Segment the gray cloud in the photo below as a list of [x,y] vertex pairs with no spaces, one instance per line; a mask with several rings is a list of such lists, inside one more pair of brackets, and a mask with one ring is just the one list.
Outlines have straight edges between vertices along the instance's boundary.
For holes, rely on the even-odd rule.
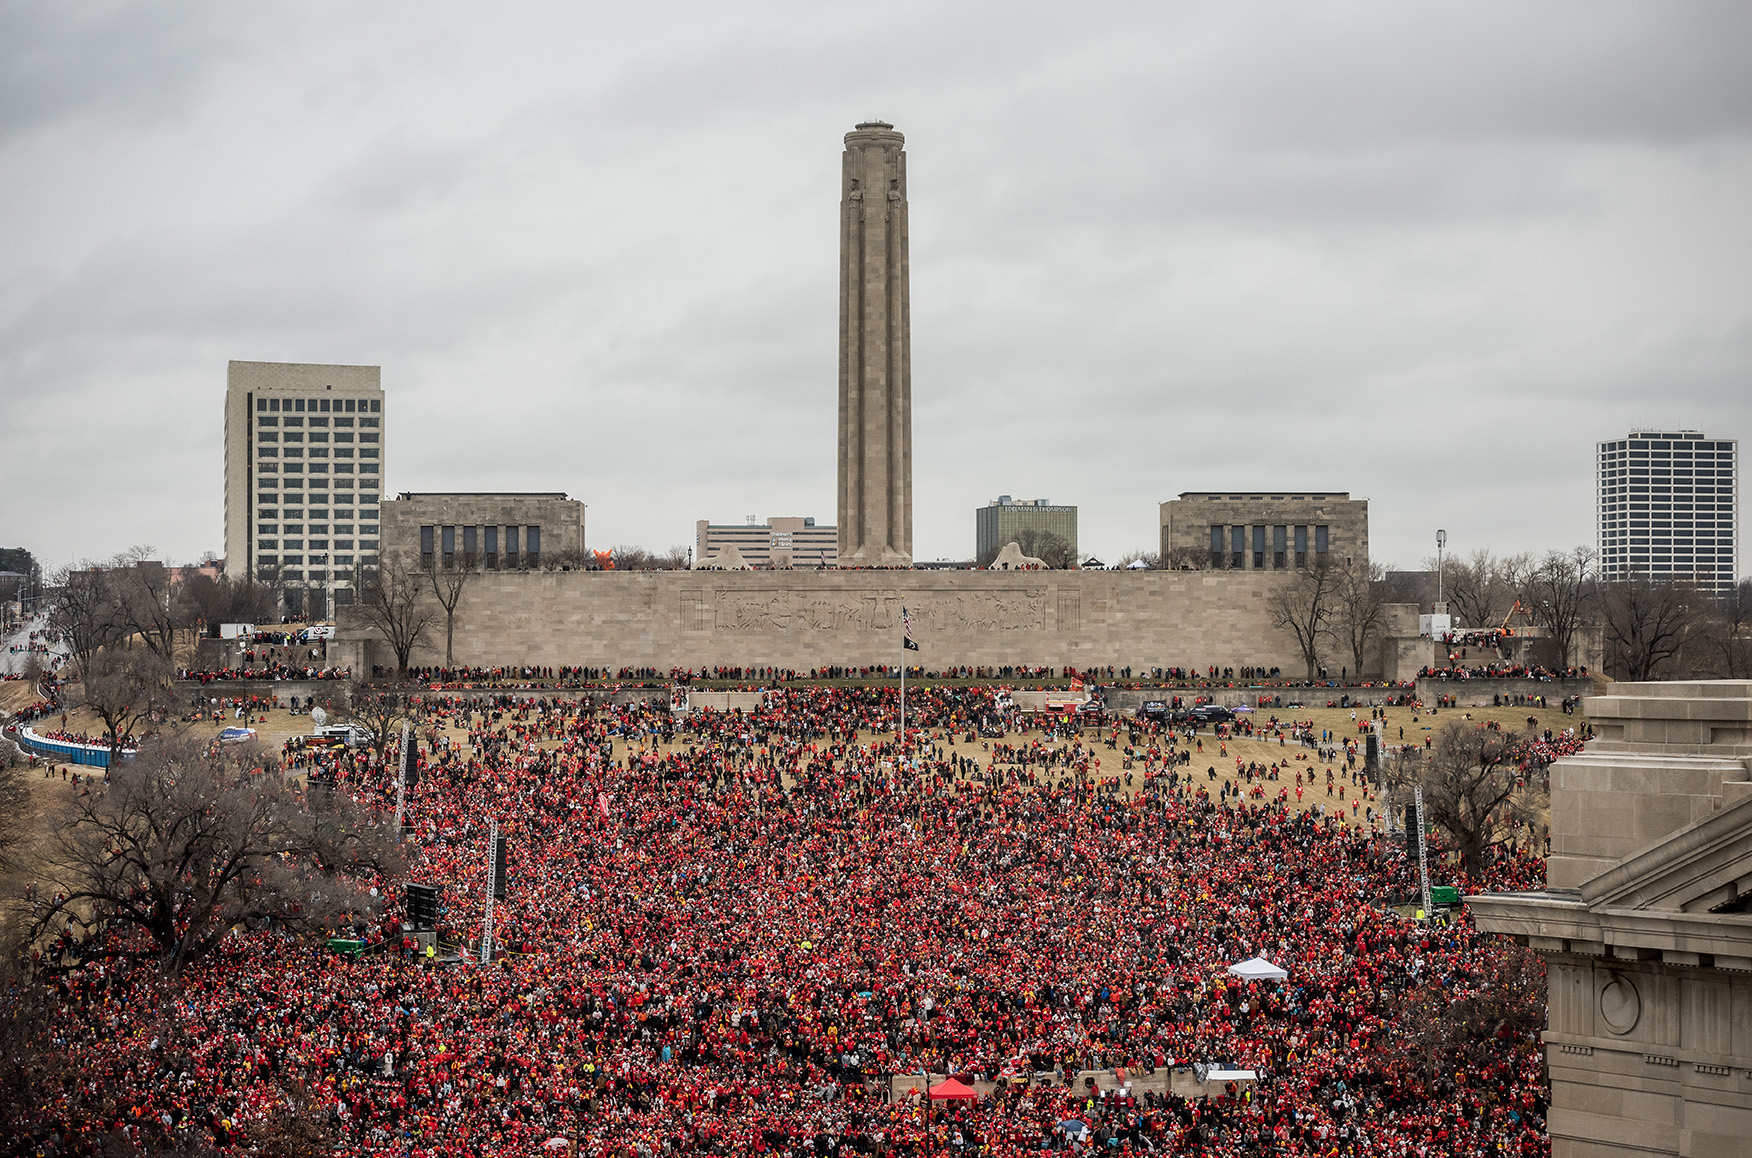
[[973,507],[1001,492],[1080,504],[1085,546],[1109,555],[1154,541],[1155,503],[1185,489],[1319,486],[1371,497],[1380,555],[1415,563],[1438,522],[1462,544],[1514,551],[1589,539],[1592,443],[1636,423],[1691,423],[1734,438],[1750,428],[1752,78],[1739,59],[1752,19],[1741,5],[1262,6],[1006,6],[899,5],[874,15],[797,5],[513,9],[408,5],[159,9],[122,5],[0,7],[0,302],[0,400],[14,433],[1,469],[9,537],[57,559],[151,541],[176,559],[219,548],[220,401],[227,358],[377,362],[390,393],[392,489],[559,487],[587,499],[595,544],[688,542],[696,517],[833,513],[838,137],[857,120],[884,115],[908,134],[913,217],[917,550],[925,557],[969,552]]

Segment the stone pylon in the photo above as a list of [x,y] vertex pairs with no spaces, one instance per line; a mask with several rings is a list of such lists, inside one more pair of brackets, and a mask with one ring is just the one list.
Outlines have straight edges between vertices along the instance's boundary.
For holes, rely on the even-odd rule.
[[842,177],[839,394],[838,551],[840,567],[909,567],[912,560],[912,504],[908,221],[904,137],[885,122],[866,122],[846,135]]

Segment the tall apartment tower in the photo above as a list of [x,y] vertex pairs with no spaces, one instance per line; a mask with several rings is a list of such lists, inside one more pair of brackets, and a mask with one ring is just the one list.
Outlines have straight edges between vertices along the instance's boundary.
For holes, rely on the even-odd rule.
[[846,135],[842,167],[838,467],[838,554],[840,567],[909,567],[912,560],[912,505],[908,217],[904,139],[889,123],[863,122]]
[[377,566],[383,463],[383,398],[379,367],[230,361],[225,409],[225,536],[227,577],[238,580],[250,577],[282,590],[288,611],[321,614],[353,598],[365,569]]
[[1626,438],[1597,443],[1597,520],[1601,573],[1606,580],[1622,579],[1634,574],[1691,581],[1702,589],[1723,593],[1732,589],[1737,575],[1737,440],[1712,439],[1698,430],[1632,430]]

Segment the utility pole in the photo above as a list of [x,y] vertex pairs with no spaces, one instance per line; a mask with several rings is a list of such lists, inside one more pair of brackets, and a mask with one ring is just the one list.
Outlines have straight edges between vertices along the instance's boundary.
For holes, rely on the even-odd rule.
[[480,946],[479,963],[484,966],[490,964],[491,960],[494,930],[493,926],[494,900],[498,884],[496,877],[497,869],[497,818],[491,820],[487,850],[487,874],[484,919]]
[[1438,582],[1437,595],[1437,603],[1438,607],[1443,603],[1443,571],[1442,562],[1447,536],[1446,529],[1437,529],[1438,562],[1437,577]]
[[897,732],[897,738],[900,743],[899,749],[901,758],[904,759],[905,753],[905,744],[904,740],[906,715],[905,704],[905,678],[906,654],[903,643],[902,662],[900,669],[899,700],[899,726]]
[[397,841],[401,840],[402,828],[405,812],[405,797],[408,778],[412,767],[412,755],[410,749],[412,741],[411,732],[411,722],[405,721],[401,741],[400,757],[398,761],[398,779],[396,799],[395,832]]

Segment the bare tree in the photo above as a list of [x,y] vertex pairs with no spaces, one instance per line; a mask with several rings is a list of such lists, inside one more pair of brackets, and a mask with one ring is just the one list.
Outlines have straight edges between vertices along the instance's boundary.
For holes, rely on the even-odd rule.
[[1607,645],[1608,672],[1616,678],[1640,682],[1659,678],[1668,673],[1670,665],[1697,638],[1707,599],[1688,584],[1654,578],[1638,573],[1600,586],[1600,613]]
[[568,547],[561,550],[543,552],[541,556],[541,566],[543,570],[589,570],[594,559],[591,552],[582,547]]
[[269,588],[250,579],[235,581],[224,577],[216,578],[197,571],[183,580],[176,592],[180,621],[187,626],[201,626],[214,631],[221,623],[243,623],[260,624],[278,621],[273,594]]
[[1702,634],[1700,649],[1702,667],[1711,675],[1718,678],[1743,679],[1752,676],[1752,579],[1739,582],[1729,593],[1719,597],[1710,611],[1707,628]]
[[123,633],[136,636],[151,650],[167,660],[173,660],[176,631],[182,626],[179,606],[173,596],[170,569],[151,557],[152,547],[137,546],[113,559],[109,567],[116,617]]
[[107,731],[111,766],[115,765],[125,740],[138,723],[169,714],[174,706],[174,670],[170,660],[152,650],[115,645],[104,649],[92,657],[81,674],[82,700],[102,721]]
[[383,637],[395,655],[398,675],[404,675],[408,669],[410,654],[427,636],[436,621],[436,611],[423,603],[425,577],[395,556],[385,556],[377,571],[368,574],[357,605],[361,617]]
[[350,688],[348,713],[350,717],[370,729],[374,736],[371,745],[380,761],[403,723],[412,717],[412,685],[372,683],[356,680]]
[[1529,826],[1548,803],[1548,794],[1526,784],[1519,765],[1519,747],[1528,737],[1470,722],[1451,722],[1441,727],[1427,752],[1408,746],[1389,767],[1390,783],[1405,788],[1422,783],[1427,820],[1445,833],[1471,869],[1476,870],[1490,862],[1497,848],[1515,838],[1516,822]]
[[302,796],[253,747],[220,745],[185,734],[149,741],[132,761],[112,766],[105,792],[74,798],[68,823],[52,837],[43,868],[55,899],[36,903],[28,914],[33,936],[68,922],[87,928],[131,929],[145,937],[99,938],[82,950],[84,957],[117,957],[156,962],[162,972],[172,977],[213,950],[235,925],[269,923],[291,930],[319,928],[343,912],[368,910],[373,904],[357,881],[399,867],[393,834],[369,822],[363,810],[343,794],[316,787]]
[[1267,599],[1267,610],[1272,625],[1291,633],[1295,638],[1305,664],[1307,678],[1315,679],[1320,669],[1321,645],[1327,635],[1334,608],[1334,573],[1326,564],[1317,563],[1299,570]]
[[648,570],[652,568],[653,555],[643,547],[623,544],[615,546],[612,550],[612,570]]
[[1170,548],[1159,556],[1161,569],[1174,570],[1200,570],[1208,561],[1208,552],[1202,552],[1191,546],[1182,545]]
[[115,613],[115,602],[109,571],[86,561],[59,572],[54,578],[47,627],[54,641],[65,644],[76,668],[82,673],[99,649],[120,639],[120,628]]
[[453,636],[456,611],[464,592],[475,572],[477,561],[473,553],[459,553],[455,556],[454,565],[445,567],[440,553],[434,552],[428,559],[424,569],[424,576],[445,616],[445,665],[447,669],[453,666]]
[[1505,939],[1495,939],[1484,951],[1489,959],[1481,985],[1465,987],[1465,995],[1456,999],[1448,987],[1440,985],[1409,986],[1398,999],[1395,1014],[1388,1019],[1387,1050],[1397,1063],[1436,1081],[1460,1071],[1491,1065],[1504,1039],[1526,1040],[1544,1028],[1547,1004],[1546,971],[1539,954]]
[[1496,628],[1509,613],[1517,597],[1513,580],[1514,560],[1499,560],[1482,548],[1466,558],[1456,558],[1445,562],[1443,569],[1443,595],[1458,623],[1475,629]]
[[1576,636],[1593,609],[1597,574],[1597,551],[1587,547],[1577,547],[1569,552],[1551,551],[1535,564],[1529,562],[1518,567],[1515,586],[1520,590],[1520,601],[1536,623],[1549,631],[1558,649],[1561,668],[1574,667],[1574,648]]
[[1333,566],[1332,594],[1334,611],[1331,629],[1333,635],[1349,654],[1351,662],[1350,672],[1360,679],[1372,648],[1378,642],[1385,617],[1387,604],[1381,583],[1387,569],[1384,565],[1363,559],[1352,559]]

